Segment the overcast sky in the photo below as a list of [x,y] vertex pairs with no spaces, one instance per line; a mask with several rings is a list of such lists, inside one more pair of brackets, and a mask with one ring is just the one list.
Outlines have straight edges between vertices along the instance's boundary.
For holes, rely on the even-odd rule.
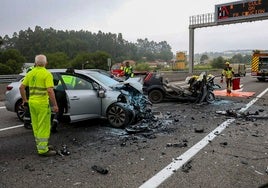
[[[13,33],[28,29],[29,27],[33,30],[37,25],[43,28],[52,28],[58,30],[87,30],[93,32],[99,32],[97,31],[116,33],[122,33],[124,39],[133,42],[140,38],[143,39],[147,38],[156,42],[167,41],[171,46],[173,52],[180,51],[189,51],[189,17],[191,16],[215,12],[215,5],[232,2],[227,0],[157,0],[0,0],[1,5],[0,18],[0,36],[8,35],[11,37]],[[261,21],[220,26],[214,27],[195,29],[195,53],[223,51],[241,49],[268,49],[268,20]]]

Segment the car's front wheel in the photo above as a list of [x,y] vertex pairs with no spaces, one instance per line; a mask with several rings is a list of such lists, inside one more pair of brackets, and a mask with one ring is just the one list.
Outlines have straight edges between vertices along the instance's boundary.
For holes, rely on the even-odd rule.
[[22,121],[24,120],[25,110],[23,105],[22,104],[22,100],[20,100],[16,103],[15,108],[15,110],[18,118]]
[[131,115],[129,110],[125,108],[121,105],[117,104],[113,104],[108,108],[107,113],[107,118],[109,122],[112,126],[116,128],[120,128],[126,126],[130,123],[130,119]]
[[163,91],[157,90],[153,90],[149,92],[148,96],[149,100],[153,103],[159,103],[163,101],[164,95],[162,92]]

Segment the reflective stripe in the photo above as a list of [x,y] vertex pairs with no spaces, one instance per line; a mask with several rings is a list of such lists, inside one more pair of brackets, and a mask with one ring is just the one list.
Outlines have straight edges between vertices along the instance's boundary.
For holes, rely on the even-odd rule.
[[37,149],[40,150],[46,150],[47,146],[43,145],[37,145]]
[[31,91],[30,94],[31,95],[42,95],[40,96],[45,95],[48,93],[44,92]]
[[48,151],[48,145],[47,147],[48,143],[48,138],[37,138],[35,139],[36,141],[36,146],[39,154],[40,154],[44,153]]
[[48,138],[36,138],[36,142],[48,142]]
[[45,95],[47,94],[47,89],[46,88],[38,87],[31,87],[29,88],[30,90],[30,95],[42,95],[40,96]]

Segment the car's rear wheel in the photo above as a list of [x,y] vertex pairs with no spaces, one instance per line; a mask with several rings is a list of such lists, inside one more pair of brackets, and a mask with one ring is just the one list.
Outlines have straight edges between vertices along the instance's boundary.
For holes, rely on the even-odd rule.
[[149,92],[148,96],[149,100],[153,103],[158,103],[162,102],[164,97],[163,93],[159,90],[153,90]]
[[18,118],[20,119],[18,120],[24,121],[25,110],[23,105],[22,104],[22,100],[20,100],[16,103],[15,108],[15,110]]
[[116,104],[113,104],[108,108],[107,113],[107,118],[109,122],[112,126],[116,128],[120,128],[126,126],[130,123],[130,119],[131,115],[129,110],[120,105]]

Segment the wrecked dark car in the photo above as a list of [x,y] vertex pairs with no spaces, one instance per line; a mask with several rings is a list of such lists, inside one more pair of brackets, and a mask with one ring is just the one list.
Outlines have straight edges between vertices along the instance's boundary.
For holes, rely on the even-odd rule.
[[156,73],[151,73],[147,74],[145,78],[144,77],[143,91],[148,96],[149,100],[153,103],[159,103],[166,99],[169,99],[185,101],[200,103],[203,102],[211,103],[215,101],[215,96],[213,90],[221,87],[214,83],[215,76],[209,74],[208,76],[206,72],[203,72],[199,75],[194,75],[186,78],[185,82],[168,82],[168,80],[164,80],[160,74]]
[[[56,117],[62,117],[70,123],[98,118],[106,118],[112,127],[123,127],[141,120],[149,110],[147,108],[149,103],[145,95],[142,94],[142,85],[136,78],[130,79],[124,82],[119,82],[107,76],[96,71],[84,70],[74,70],[74,73],[70,73],[66,72],[66,69],[49,69],[53,76],[55,85],[54,89],[57,101],[60,109],[60,114]],[[12,83],[7,86],[5,105],[8,111],[16,112],[20,120],[23,120],[25,112],[19,90],[19,86],[23,79]]]

